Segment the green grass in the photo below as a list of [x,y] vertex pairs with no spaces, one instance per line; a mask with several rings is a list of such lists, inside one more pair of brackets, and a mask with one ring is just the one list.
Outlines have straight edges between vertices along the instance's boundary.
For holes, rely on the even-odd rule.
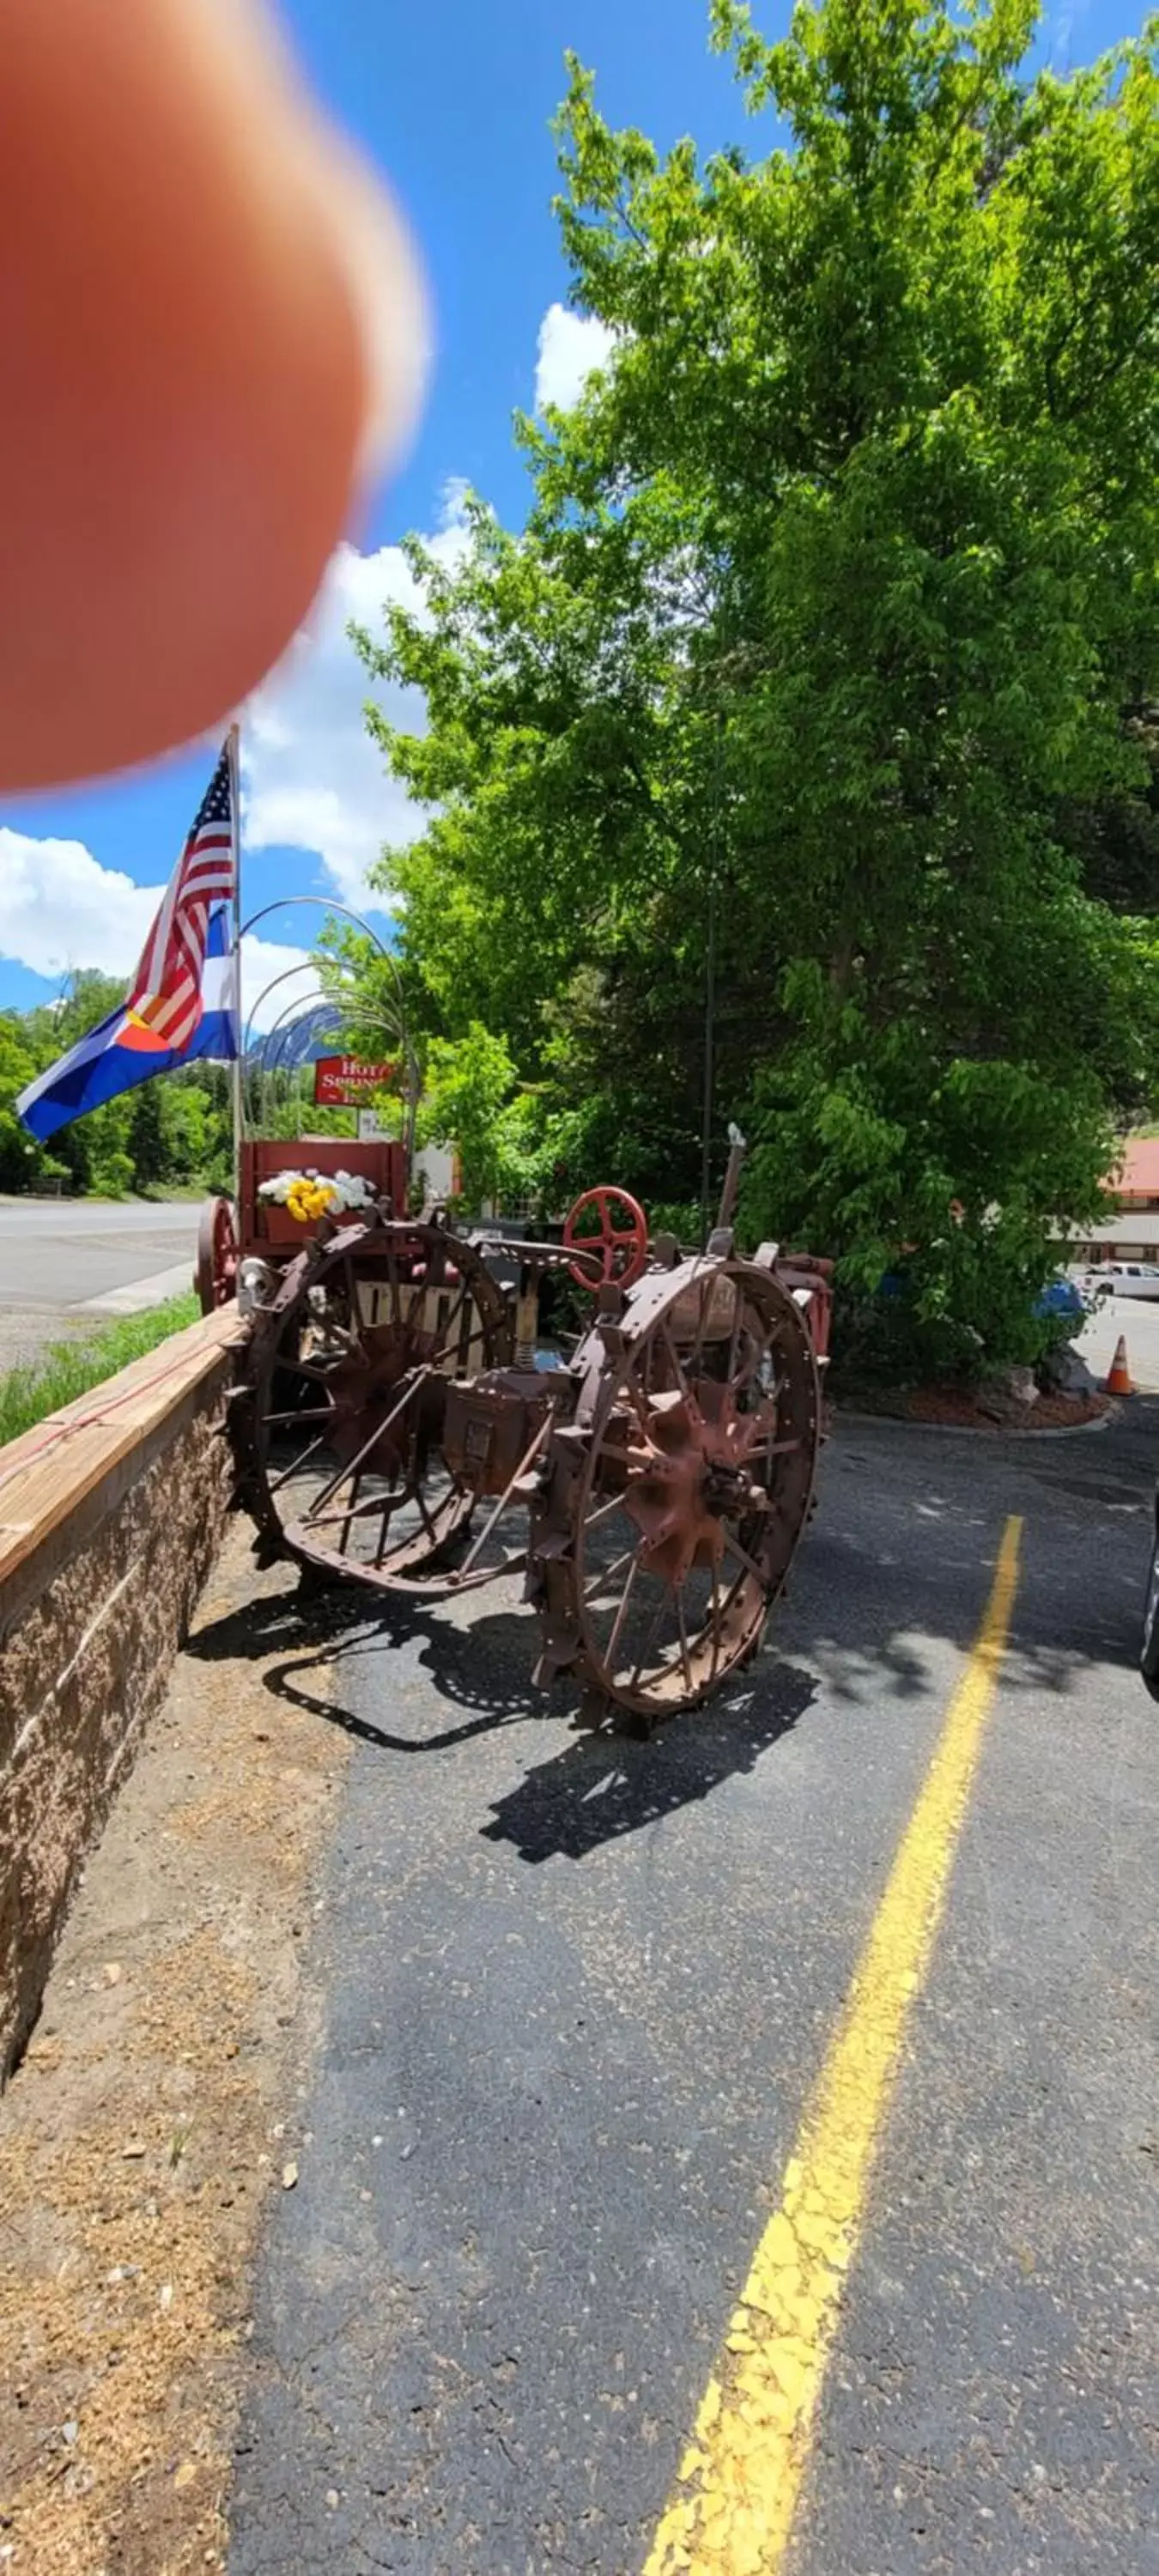
[[0,1446],[6,1444],[53,1412],[77,1398],[197,1319],[200,1309],[196,1296],[190,1291],[132,1316],[120,1319],[87,1338],[50,1345],[38,1363],[0,1375]]

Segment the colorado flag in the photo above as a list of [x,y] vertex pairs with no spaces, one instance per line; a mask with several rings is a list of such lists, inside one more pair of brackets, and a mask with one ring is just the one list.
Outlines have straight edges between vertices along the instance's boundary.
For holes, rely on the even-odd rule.
[[235,883],[236,859],[232,766],[225,748],[147,940],[127,1000],[25,1089],[14,1105],[30,1131],[42,1141],[72,1120],[148,1079],[200,1059],[232,1061],[239,1053],[240,1021],[237,958],[230,948],[230,909]]

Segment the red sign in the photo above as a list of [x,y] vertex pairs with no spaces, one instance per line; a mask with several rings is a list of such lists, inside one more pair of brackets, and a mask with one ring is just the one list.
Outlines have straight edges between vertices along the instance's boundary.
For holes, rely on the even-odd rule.
[[357,1105],[360,1095],[369,1090],[381,1087],[397,1087],[398,1067],[392,1062],[366,1063],[349,1056],[334,1056],[317,1060],[315,1067],[314,1099],[317,1105],[344,1106]]

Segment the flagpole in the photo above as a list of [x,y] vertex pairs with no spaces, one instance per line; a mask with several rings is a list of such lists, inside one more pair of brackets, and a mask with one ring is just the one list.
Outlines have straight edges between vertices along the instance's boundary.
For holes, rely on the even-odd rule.
[[232,938],[237,1006],[237,1049],[232,1066],[233,1161],[236,1222],[240,1225],[241,1201],[241,1157],[244,1116],[244,1068],[242,1052],[244,1020],[242,1008],[241,959],[241,926],[243,917],[241,895],[240,729],[240,724],[236,720],[230,727],[227,737],[234,853],[232,919]]

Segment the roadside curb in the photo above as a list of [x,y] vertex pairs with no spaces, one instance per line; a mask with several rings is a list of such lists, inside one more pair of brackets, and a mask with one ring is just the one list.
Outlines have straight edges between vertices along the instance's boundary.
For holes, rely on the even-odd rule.
[[834,1426],[844,1421],[860,1425],[875,1424],[906,1432],[986,1442],[1014,1441],[1038,1444],[1105,1432],[1121,1415],[1121,1402],[1112,1402],[1108,1412],[1092,1421],[1040,1430],[1021,1430],[995,1425],[992,1431],[969,1425],[933,1423],[899,1415],[859,1411],[833,1404]]

